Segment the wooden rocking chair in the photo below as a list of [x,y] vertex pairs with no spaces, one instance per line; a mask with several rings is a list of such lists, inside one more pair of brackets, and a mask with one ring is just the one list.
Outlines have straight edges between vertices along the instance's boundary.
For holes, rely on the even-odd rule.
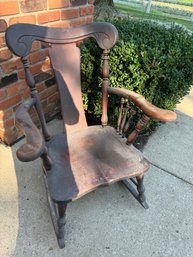
[[[132,144],[138,134],[147,123],[150,117],[160,121],[172,121],[176,119],[176,115],[173,111],[159,109],[146,101],[144,97],[134,92],[123,89],[109,87],[108,82],[109,71],[108,62],[108,50],[114,46],[117,40],[118,33],[115,27],[108,23],[95,23],[72,28],[49,28],[36,25],[26,24],[18,24],[10,26],[7,30],[6,35],[6,41],[9,48],[13,53],[21,58],[25,72],[26,81],[31,91],[31,98],[20,105],[16,112],[16,121],[23,131],[26,137],[26,143],[17,150],[17,155],[18,159],[24,162],[29,162],[41,157],[43,164],[49,204],[52,219],[60,249],[64,247],[64,235],[65,215],[67,203],[75,200],[79,198],[101,186],[107,185],[121,180],[138,201],[146,208],[148,208],[145,198],[143,181],[144,173],[149,169],[149,163],[144,158],[141,152],[136,149]],[[63,120],[64,131],[54,136],[50,135],[47,128],[38,93],[35,86],[35,82],[29,68],[28,56],[34,39],[44,42],[49,43],[49,53],[59,90],[61,103],[61,109]],[[104,49],[102,75],[103,79],[102,88],[102,112],[101,125],[92,126],[88,126],[85,116],[82,102],[80,72],[80,50],[76,45],[76,43],[89,37],[95,38],[100,48]],[[121,99],[120,112],[116,130],[112,127],[108,126],[108,119],[107,112],[108,96],[110,94],[117,94]],[[125,99],[135,104],[142,110],[144,114],[136,126],[133,132],[127,138],[123,138],[127,131],[129,126],[129,119],[127,113],[130,112],[128,103],[125,103]],[[42,134],[30,118],[29,111],[34,105],[41,124]],[[125,105],[126,111],[123,111]]]

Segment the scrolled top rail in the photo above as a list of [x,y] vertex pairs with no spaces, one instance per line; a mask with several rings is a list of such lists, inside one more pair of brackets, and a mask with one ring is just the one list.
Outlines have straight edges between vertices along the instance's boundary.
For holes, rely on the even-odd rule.
[[6,42],[11,51],[17,56],[24,57],[28,55],[31,49],[32,44],[34,40],[37,40],[49,43],[61,44],[77,42],[81,40],[85,39],[89,37],[95,38],[99,46],[103,49],[109,49],[113,47],[117,41],[118,35],[117,29],[112,24],[104,22],[99,22],[95,23],[89,24],[71,28],[53,28],[37,25],[27,24],[25,23],[15,24],[11,26],[7,29],[5,39],[6,37]]

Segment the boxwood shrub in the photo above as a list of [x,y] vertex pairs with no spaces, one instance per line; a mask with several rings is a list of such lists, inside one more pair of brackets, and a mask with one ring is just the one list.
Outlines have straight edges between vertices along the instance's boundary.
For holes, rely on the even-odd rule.
[[[119,40],[116,46],[110,50],[109,56],[110,74],[109,80],[111,86],[125,88],[136,92],[143,95],[147,100],[161,108],[173,109],[183,96],[187,94],[193,82],[193,36],[189,34],[186,30],[181,27],[173,25],[169,28],[154,22],[125,19],[110,21],[117,27],[119,34]],[[101,113],[101,82],[102,52],[98,47],[94,41],[88,41],[81,45],[82,55],[83,60],[82,65],[82,73],[83,93],[84,105],[87,112],[94,118],[98,118]],[[109,116],[113,118],[118,103],[114,96],[109,103]]]

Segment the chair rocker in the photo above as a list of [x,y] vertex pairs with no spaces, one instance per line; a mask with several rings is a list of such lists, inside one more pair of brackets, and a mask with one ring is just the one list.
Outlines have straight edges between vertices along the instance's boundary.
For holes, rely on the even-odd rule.
[[[27,162],[32,161],[40,157],[42,159],[49,204],[52,219],[60,249],[64,247],[64,234],[65,216],[67,204],[102,186],[121,181],[141,204],[144,208],[148,208],[145,197],[145,189],[143,184],[144,174],[149,168],[149,164],[140,151],[135,148],[132,144],[138,134],[147,123],[150,118],[161,121],[173,121],[177,117],[174,112],[157,108],[145,100],[143,96],[129,90],[118,88],[113,88],[108,85],[109,70],[108,63],[108,50],[114,46],[117,40],[118,33],[115,27],[109,23],[95,23],[72,28],[51,28],[28,24],[18,24],[10,26],[6,33],[6,41],[9,48],[14,54],[20,57],[24,68],[26,81],[31,91],[31,98],[20,105],[16,112],[16,122],[23,131],[26,137],[26,143],[17,150],[17,156],[20,161]],[[59,90],[64,131],[52,137],[48,131],[34,79],[29,68],[28,56],[34,40],[49,43],[49,54]],[[80,71],[80,50],[77,46],[77,42],[90,37],[94,38],[103,51],[102,86],[102,112],[101,125],[88,126],[86,120],[82,101]],[[112,93],[120,97],[120,111],[116,129],[108,125],[107,109],[108,105],[108,98]],[[131,117],[133,103],[143,111],[142,117],[134,129],[127,138],[125,136],[128,130]],[[42,133],[32,121],[29,112],[32,107],[36,109],[41,125]]]

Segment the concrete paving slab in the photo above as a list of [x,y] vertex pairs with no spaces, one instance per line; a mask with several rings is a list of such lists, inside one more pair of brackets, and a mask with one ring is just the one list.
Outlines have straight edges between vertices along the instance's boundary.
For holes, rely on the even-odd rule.
[[[141,256],[146,257],[193,257],[193,225],[191,213],[193,213],[192,197],[193,193],[193,186],[165,172],[161,169],[152,166],[150,170],[146,175],[145,183],[147,192],[147,196],[150,209],[144,210],[139,204],[122,185],[118,184],[99,189],[76,201],[68,205],[67,213],[66,236],[66,249],[59,249],[55,237],[50,217],[47,203],[43,177],[39,160],[29,163],[22,163],[17,160],[15,156],[15,149],[24,142],[22,141],[11,147],[0,146],[1,166],[0,175],[0,220],[2,221],[0,227],[0,257],[24,257],[28,256],[41,257],[56,257],[60,256],[81,257],[107,257],[114,256],[119,257],[126,256],[137,257]],[[49,124],[49,128],[54,131],[59,128],[60,121],[54,121]],[[170,128],[165,129],[165,125],[161,126],[156,134],[160,136],[159,131],[166,130],[169,134]],[[149,151],[146,147],[145,152],[151,156],[155,151]],[[175,132],[178,124],[174,123]],[[182,119],[186,125],[186,119]],[[166,140],[160,141],[165,144]],[[154,144],[156,140],[154,137]]]
[[0,256],[8,256],[16,246],[17,235],[19,223],[18,222],[18,193],[17,178],[16,178],[14,162],[12,155],[11,149],[10,147],[6,147],[0,144]]
[[162,125],[156,129],[156,131],[149,139],[149,140],[145,146],[143,152],[147,159],[151,161],[155,165],[193,184],[193,128],[193,118],[178,111],[177,112],[177,118],[176,122],[169,123]]
[[193,117],[193,87],[191,87],[189,94],[183,97],[179,104],[176,105],[176,109],[181,112],[189,116]]

